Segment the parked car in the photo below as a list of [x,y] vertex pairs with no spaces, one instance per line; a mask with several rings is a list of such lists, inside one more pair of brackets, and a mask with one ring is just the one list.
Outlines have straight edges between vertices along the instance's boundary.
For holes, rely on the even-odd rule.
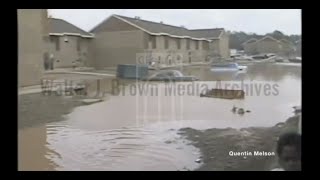
[[141,80],[148,81],[193,81],[200,80],[194,76],[187,76],[183,75],[180,71],[176,70],[163,70],[159,72],[157,72],[147,77],[142,78]]
[[216,64],[212,64],[211,67],[211,71],[237,71],[246,70],[247,68],[247,66],[238,65],[238,63],[220,63]]

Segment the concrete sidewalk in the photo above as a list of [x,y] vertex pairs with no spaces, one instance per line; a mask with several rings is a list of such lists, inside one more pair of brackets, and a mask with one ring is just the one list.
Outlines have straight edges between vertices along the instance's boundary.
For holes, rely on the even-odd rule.
[[[162,69],[172,68],[181,67],[190,66],[205,65],[210,65],[210,63],[208,62],[196,62],[192,63],[184,63],[177,65],[173,65],[169,66],[165,65],[166,66],[161,66],[159,67],[160,71]],[[156,70],[156,67],[155,68]]]
[[49,70],[45,71],[45,73],[56,72],[68,72],[83,71],[81,70],[85,71],[90,70],[94,70],[94,68],[92,67],[79,67],[74,69],[72,68],[56,68],[53,70]]
[[[72,74],[87,75],[102,76],[115,77],[115,73],[110,72],[106,73],[102,72],[95,72],[95,69],[91,67],[82,67],[78,68],[74,68],[76,69],[70,68],[59,68],[52,70],[48,70],[44,72],[45,76],[47,74],[64,74],[64,73],[68,74]],[[90,72],[91,71],[93,72]]]
[[[78,72],[72,71],[69,69],[59,69],[51,71],[47,71],[43,74],[68,74],[85,75],[102,77],[116,77],[116,75],[114,74],[101,73],[87,72]],[[18,95],[36,93],[40,93],[42,90],[40,82],[38,83],[40,84],[36,85],[23,87],[18,88]],[[52,81],[54,82],[52,83],[62,83],[59,81],[65,82],[61,79],[57,79]]]
[[117,76],[114,74],[101,73],[87,72],[81,72],[77,71],[79,72],[71,71],[48,71],[44,74],[76,74],[83,75],[87,75],[102,76],[113,77]]

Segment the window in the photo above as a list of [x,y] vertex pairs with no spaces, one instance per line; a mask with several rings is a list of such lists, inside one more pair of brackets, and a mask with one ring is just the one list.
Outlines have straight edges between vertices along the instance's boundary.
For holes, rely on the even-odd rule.
[[178,61],[182,60],[181,59],[181,55],[178,55],[177,58]]
[[149,37],[149,42],[153,43],[152,44],[152,49],[156,49],[156,36],[152,35],[150,36]]
[[204,50],[208,50],[209,48],[209,42],[205,41],[202,41],[202,49]]
[[79,37],[78,39],[77,37],[77,51],[81,51],[81,40],[83,40]]
[[199,41],[195,41],[196,47],[196,49],[199,49]]
[[56,50],[59,51],[60,49],[60,38],[58,36],[56,39]]
[[153,36],[152,46],[154,50],[155,48],[156,50],[156,36]]
[[177,49],[181,49],[181,39],[176,39],[177,45]]
[[187,48],[189,51],[190,47],[190,39],[186,39]]
[[59,51],[60,49],[60,41],[59,37],[55,36],[50,36],[50,41],[53,43],[55,43],[55,47],[56,51]]
[[149,43],[151,38],[149,37],[151,36],[146,36],[148,37],[144,39],[144,49],[148,49],[149,47]]
[[169,47],[169,38],[166,36],[164,36],[165,44],[165,49],[168,49]]

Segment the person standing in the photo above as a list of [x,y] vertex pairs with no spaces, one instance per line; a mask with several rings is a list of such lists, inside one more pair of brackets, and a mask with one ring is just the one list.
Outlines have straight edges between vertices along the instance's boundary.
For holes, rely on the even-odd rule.
[[54,56],[51,52],[49,59],[51,60],[49,60],[50,64],[50,70],[53,70],[54,68]]
[[49,69],[49,56],[48,52],[45,52],[44,55],[43,59],[44,61],[44,69],[47,70]]

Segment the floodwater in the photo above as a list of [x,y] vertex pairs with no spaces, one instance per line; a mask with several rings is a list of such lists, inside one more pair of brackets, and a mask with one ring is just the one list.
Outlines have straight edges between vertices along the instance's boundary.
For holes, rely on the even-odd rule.
[[[242,73],[212,72],[208,67],[186,67],[180,70],[186,75],[193,75],[198,77],[202,80],[195,82],[182,82],[173,84],[154,82],[133,82],[113,87],[117,81],[109,81],[106,86],[98,86],[109,90],[107,92],[118,90],[119,94],[110,96],[105,102],[75,108],[73,112],[66,117],[66,121],[47,124],[41,126],[25,129],[19,131],[19,170],[193,170],[202,164],[194,162],[200,155],[198,149],[188,144],[189,142],[177,135],[177,129],[184,127],[190,127],[198,129],[219,128],[233,127],[238,128],[255,126],[264,127],[271,126],[284,121],[293,114],[292,106],[301,105],[301,64],[256,64],[248,66],[247,71]],[[212,88],[230,86],[235,87],[234,84],[238,84],[236,88],[244,89],[247,95],[241,100],[233,100],[199,97],[199,93],[207,88]],[[230,112],[233,106],[252,111],[241,115]]]

